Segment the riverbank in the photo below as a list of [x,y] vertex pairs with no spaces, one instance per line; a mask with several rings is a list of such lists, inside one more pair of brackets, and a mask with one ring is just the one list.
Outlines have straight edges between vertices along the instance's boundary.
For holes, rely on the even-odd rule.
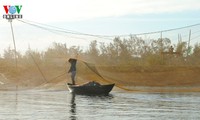
[[[200,67],[195,66],[185,67],[181,66],[177,67],[174,66],[166,67],[153,66],[155,67],[127,67],[126,69],[118,68],[112,68],[98,67],[98,70],[101,76],[101,77],[93,72],[92,71],[88,72],[84,72],[78,71],[76,80],[78,84],[81,84],[90,81],[96,81],[102,84],[115,83],[116,85],[114,89],[119,91],[124,90],[117,87],[121,86],[133,92],[200,92]],[[46,80],[37,71],[33,72],[25,72],[19,76],[15,78],[10,78],[2,74],[1,75],[0,80],[2,84],[0,84],[0,90],[16,90],[17,85],[19,90],[34,89],[58,90],[68,90],[66,84],[67,82],[71,82],[70,78],[70,74],[64,74],[59,77],[60,73],[52,71],[45,72]]]

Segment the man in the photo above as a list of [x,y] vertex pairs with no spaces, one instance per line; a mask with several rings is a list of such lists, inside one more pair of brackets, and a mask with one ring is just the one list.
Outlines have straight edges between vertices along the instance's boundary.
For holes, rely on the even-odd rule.
[[77,59],[71,58],[67,61],[71,64],[69,71],[67,72],[72,74],[71,75],[72,84],[75,85],[75,81],[76,71],[76,67]]

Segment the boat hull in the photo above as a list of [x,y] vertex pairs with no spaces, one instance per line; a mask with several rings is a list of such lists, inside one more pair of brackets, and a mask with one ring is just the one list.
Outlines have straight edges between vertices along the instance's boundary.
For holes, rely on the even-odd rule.
[[101,85],[89,85],[85,84],[81,85],[73,85],[69,83],[67,85],[70,92],[75,94],[88,95],[108,95],[110,91],[111,91],[115,84]]

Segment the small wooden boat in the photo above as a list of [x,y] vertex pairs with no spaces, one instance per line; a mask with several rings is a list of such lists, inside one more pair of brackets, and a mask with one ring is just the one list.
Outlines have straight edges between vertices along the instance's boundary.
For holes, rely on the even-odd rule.
[[108,95],[110,91],[111,91],[115,84],[102,85],[98,83],[93,81],[94,82],[90,82],[80,85],[73,85],[70,83],[67,84],[68,88],[71,93],[85,95]]

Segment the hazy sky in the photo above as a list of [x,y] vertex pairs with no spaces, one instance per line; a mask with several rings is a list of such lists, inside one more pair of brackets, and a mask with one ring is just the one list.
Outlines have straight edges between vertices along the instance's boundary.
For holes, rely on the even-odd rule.
[[[0,12],[3,16],[5,13],[3,5],[22,5],[21,14],[23,14],[23,19],[58,27],[63,28],[67,30],[72,30],[77,31],[82,33],[104,35],[114,35],[133,34],[147,32],[157,31],[180,27],[200,23],[200,0],[47,0],[0,0],[1,7]],[[88,37],[84,36],[72,36],[64,34],[56,34],[37,28],[28,25],[15,20],[13,23],[14,30],[17,48],[21,50],[27,49],[28,43],[35,49],[39,50],[47,47],[50,43],[54,41],[64,43],[68,45],[78,45],[83,46],[88,44]],[[12,48],[12,38],[11,34],[10,25],[6,20],[0,18],[0,44],[4,46],[0,48],[0,52],[4,49],[10,45]]]

